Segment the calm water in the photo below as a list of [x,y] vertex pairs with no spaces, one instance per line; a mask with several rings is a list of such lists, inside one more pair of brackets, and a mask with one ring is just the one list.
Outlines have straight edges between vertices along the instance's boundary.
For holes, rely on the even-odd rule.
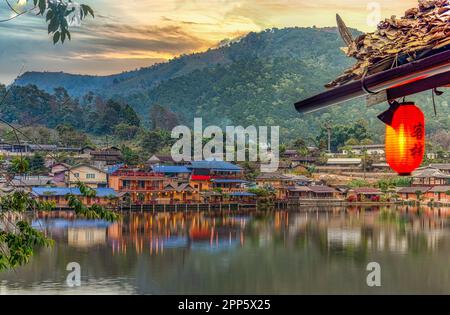
[[[29,264],[16,270],[0,273],[0,294],[253,294],[352,293],[360,294],[401,293],[450,294],[450,209],[384,208],[380,209],[334,208],[317,210],[231,213],[124,214],[122,221],[114,224],[77,219],[69,212],[54,213],[50,216],[41,214],[32,218],[34,226],[45,230],[56,242],[52,249],[39,249]],[[366,265],[372,261],[380,263],[382,270],[382,288],[369,288],[366,284]],[[81,287],[69,288],[66,283],[66,264],[77,261],[81,266]]]

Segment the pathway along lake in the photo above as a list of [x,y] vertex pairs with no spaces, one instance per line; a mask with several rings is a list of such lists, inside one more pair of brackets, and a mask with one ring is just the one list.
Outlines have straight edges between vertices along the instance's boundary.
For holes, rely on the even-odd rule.
[[[112,224],[101,221],[92,221],[75,218],[72,212],[39,213],[32,218],[34,227],[46,230],[55,241],[54,248],[38,250],[30,263],[14,271],[0,272],[0,294],[254,294],[350,294],[410,293],[437,294],[450,294],[450,209],[404,207],[380,208],[355,208],[306,209],[285,211],[260,212],[186,213],[132,214],[124,213],[122,220]],[[66,282],[66,265],[75,261],[81,265],[81,286],[70,288]],[[371,261],[381,264],[381,287],[371,288],[367,286],[367,266]]]

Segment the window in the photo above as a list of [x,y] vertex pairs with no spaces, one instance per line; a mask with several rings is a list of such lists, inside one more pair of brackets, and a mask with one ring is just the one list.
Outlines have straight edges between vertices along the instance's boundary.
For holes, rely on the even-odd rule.
[[145,181],[138,181],[138,185],[140,189],[144,189],[145,187]]
[[95,174],[91,173],[87,173],[89,174],[86,174],[86,178],[89,179],[95,179]]
[[79,178],[80,173],[79,175],[79,173],[74,173],[74,177],[77,178]]

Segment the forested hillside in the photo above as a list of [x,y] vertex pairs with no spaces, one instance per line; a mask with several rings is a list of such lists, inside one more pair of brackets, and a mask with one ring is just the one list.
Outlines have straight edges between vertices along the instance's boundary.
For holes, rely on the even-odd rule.
[[[145,126],[149,126],[155,121],[153,107],[163,108],[178,121],[191,126],[195,117],[203,117],[204,124],[229,125],[277,125],[281,126],[282,142],[299,138],[316,139],[326,122],[332,118],[334,126],[350,125],[360,120],[366,124],[371,139],[376,142],[383,141],[384,125],[375,117],[385,109],[386,104],[367,109],[363,101],[352,102],[313,114],[301,115],[294,110],[294,102],[323,90],[323,85],[335,77],[354,62],[340,51],[342,43],[335,29],[303,28],[271,29],[260,33],[252,33],[231,44],[202,53],[183,56],[162,64],[112,76],[102,77],[83,76],[58,73],[26,73],[15,81],[19,85],[34,84],[52,94],[55,87],[63,86],[70,95],[79,99],[79,105],[84,116],[92,110],[92,104],[86,109],[82,108],[93,98],[113,99],[122,104],[129,104],[137,113]],[[429,133],[433,134],[440,130],[448,130],[450,114],[447,95],[437,98],[438,117],[434,117],[431,95],[427,93],[410,99],[417,100],[426,113]],[[104,127],[83,122],[82,130],[97,133]],[[70,120],[65,110],[54,119]],[[18,119],[11,108],[6,117],[11,120]],[[49,110],[35,105],[36,114]],[[55,124],[50,119],[47,124]]]

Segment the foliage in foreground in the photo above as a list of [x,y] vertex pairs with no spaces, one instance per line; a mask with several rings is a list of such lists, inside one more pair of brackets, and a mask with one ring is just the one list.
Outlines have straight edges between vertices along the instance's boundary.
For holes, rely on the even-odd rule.
[[[21,219],[17,220],[16,218],[31,210],[36,211],[50,211],[55,208],[55,204],[50,202],[44,202],[33,199],[27,192],[16,192],[0,197],[0,270],[9,269],[17,267],[27,263],[34,253],[35,248],[40,247],[48,247],[53,245],[53,241],[47,237],[44,233],[33,228],[25,221]],[[68,194],[69,206],[72,207],[77,215],[90,219],[102,219],[112,222],[119,219],[119,215],[99,205],[95,205],[88,207],[83,204],[78,196]],[[96,192],[92,189],[80,183],[79,186],[82,195],[88,197],[95,197]]]

